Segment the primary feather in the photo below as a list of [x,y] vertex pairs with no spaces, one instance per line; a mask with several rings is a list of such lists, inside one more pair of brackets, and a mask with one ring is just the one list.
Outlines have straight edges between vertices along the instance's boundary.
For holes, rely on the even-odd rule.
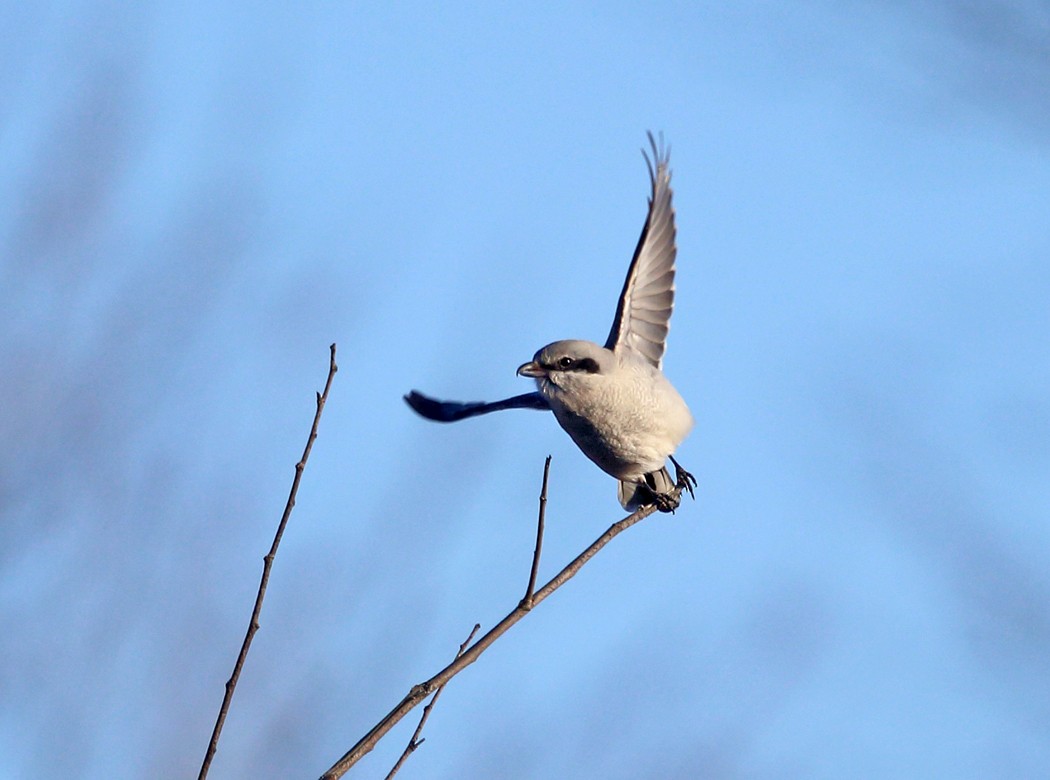
[[643,151],[650,172],[651,188],[648,214],[623,286],[613,323],[605,347],[616,352],[629,350],[644,358],[657,368],[661,367],[673,307],[676,248],[675,243],[676,234],[669,165],[669,149],[657,144],[649,132],[652,158]]

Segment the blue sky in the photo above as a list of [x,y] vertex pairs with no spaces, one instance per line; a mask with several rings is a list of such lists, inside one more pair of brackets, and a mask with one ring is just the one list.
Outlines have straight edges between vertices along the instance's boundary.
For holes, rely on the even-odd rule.
[[[284,10],[237,5],[86,2],[7,8],[0,52],[0,301],[4,302],[0,559],[0,776],[185,777],[197,771],[326,370],[328,344],[338,343],[340,370],[274,571],[259,631],[227,723],[211,777],[317,777],[415,684],[446,664],[476,621],[488,629],[516,604],[527,581],[543,456],[553,456],[542,576],[551,576],[620,515],[614,483],[580,454],[550,416],[522,410],[442,427],[416,418],[400,399],[411,388],[466,401],[528,391],[513,369],[555,338],[604,339],[644,213],[648,182],[639,150],[650,128],[671,142],[679,241],[678,299],[664,368],[692,407],[698,426],[678,454],[701,481],[696,503],[632,528],[448,686],[403,777],[1028,777],[1050,766],[1050,512],[1050,230],[1047,209],[1050,174],[1050,16],[1044,3],[745,3],[721,10],[690,4],[456,5],[439,13],[422,4],[307,4]],[[383,776],[412,732],[411,716],[357,769],[361,777]]]

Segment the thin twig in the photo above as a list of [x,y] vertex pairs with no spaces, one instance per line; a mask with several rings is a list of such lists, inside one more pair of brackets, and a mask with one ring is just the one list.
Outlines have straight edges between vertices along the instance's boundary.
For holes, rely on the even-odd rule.
[[323,392],[316,395],[316,410],[309,436],[301,458],[295,466],[295,474],[285,508],[269,552],[263,559],[263,570],[250,621],[231,676],[225,686],[225,693],[197,780],[204,780],[207,776],[241,671],[254,636],[259,628],[259,618],[274,558],[292,511],[303,472],[317,436],[319,422],[336,372],[336,343],[330,344],[330,365]]
[[526,593],[522,603],[527,609],[531,609],[533,605],[533,597],[541,553],[544,528],[548,481],[550,467],[552,456],[548,455],[545,461],[541,493],[539,499],[539,507],[537,531],[537,537],[529,580]]
[[[431,700],[425,707],[421,718],[412,736],[400,757],[394,766],[386,776],[385,780],[391,780],[396,774],[407,759],[425,740],[419,738],[432,710],[444,688],[443,683],[435,692]],[[461,643],[455,657],[457,659],[461,656],[476,634],[480,629],[480,624],[475,624],[465,641]]]
[[[454,661],[425,682],[415,685],[399,704],[380,721],[328,770],[322,775],[321,780],[337,780],[365,755],[372,750],[381,738],[409,712],[433,691],[447,683],[450,679],[477,660],[483,652],[511,627],[531,611],[521,603]],[[657,509],[655,505],[649,504],[641,507],[632,514],[614,523],[586,549],[533,595],[532,606],[539,604],[570,579],[596,554],[617,535],[654,513]],[[679,497],[682,488],[677,488],[672,492]]]

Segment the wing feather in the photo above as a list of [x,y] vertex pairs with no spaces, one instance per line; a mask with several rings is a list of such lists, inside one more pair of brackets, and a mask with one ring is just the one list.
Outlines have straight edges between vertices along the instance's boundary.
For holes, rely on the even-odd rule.
[[659,146],[650,132],[648,133],[652,157],[643,151],[649,170],[652,187],[647,218],[633,256],[618,304],[614,321],[605,346],[615,352],[632,351],[659,368],[665,351],[670,318],[673,310],[676,249],[675,242],[676,233],[669,164],[669,149],[663,146],[662,137]]
[[424,418],[440,422],[452,422],[475,416],[506,409],[523,408],[542,410],[549,410],[549,406],[545,398],[538,392],[528,393],[491,403],[479,402],[466,402],[441,401],[413,390],[403,398],[409,406]]

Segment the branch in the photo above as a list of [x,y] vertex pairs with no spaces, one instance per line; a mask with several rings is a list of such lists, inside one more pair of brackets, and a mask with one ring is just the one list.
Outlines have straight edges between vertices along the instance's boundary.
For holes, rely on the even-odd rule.
[[317,436],[319,422],[336,372],[336,343],[330,346],[330,362],[328,376],[322,393],[317,393],[315,415],[306,445],[301,458],[295,466],[295,474],[285,508],[269,552],[264,558],[262,575],[249,625],[231,676],[226,684],[224,696],[197,780],[206,780],[237,683],[253,638],[259,627],[259,618],[274,558],[292,511],[303,472]]
[[[391,780],[396,774],[407,759],[426,739],[418,739],[429,716],[431,711],[444,688],[444,683],[436,691],[431,700],[425,707],[421,718],[410,740],[399,759],[384,780]],[[480,628],[480,624],[475,624],[467,638],[459,647],[455,657],[457,660],[473,639],[475,635]]]
[[[432,692],[442,687],[453,677],[479,658],[482,653],[511,627],[528,614],[531,608],[543,601],[570,579],[595,555],[616,536],[658,510],[652,503],[641,507],[632,514],[614,523],[586,549],[534,594],[530,605],[526,605],[524,600],[495,626],[449,665],[425,682],[415,685],[398,705],[394,708],[329,769],[322,775],[321,780],[337,780],[365,755],[372,750],[381,738],[409,712]],[[672,495],[679,499],[684,486],[678,485]]]
[[534,602],[533,597],[540,559],[544,529],[545,514],[549,473],[552,456],[548,455],[545,461],[541,492],[539,499],[539,508],[537,532],[537,537],[529,580],[526,593],[521,604],[530,610]]
[[[545,461],[540,499],[536,544],[534,551],[530,576],[525,596],[521,604],[530,610],[533,603],[533,596],[541,553],[549,473],[552,456],[548,455]],[[391,780],[396,774],[407,759],[425,740],[419,738],[425,724],[445,685],[443,683],[436,691],[431,700],[425,707],[421,718],[413,734],[400,757],[384,780]],[[480,628],[480,624],[476,624],[467,638],[459,647],[454,660],[461,656]]]

